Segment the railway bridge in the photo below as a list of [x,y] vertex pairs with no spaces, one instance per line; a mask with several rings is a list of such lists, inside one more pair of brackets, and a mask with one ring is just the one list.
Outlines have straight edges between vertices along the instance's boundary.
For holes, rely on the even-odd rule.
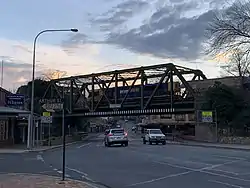
[[194,90],[187,81],[207,79],[201,70],[196,70],[168,63],[149,66],[145,66],[120,70],[68,77],[51,80],[49,85],[44,94],[43,99],[59,98],[64,100],[66,116],[80,116],[87,117],[110,116],[120,116],[164,114],[183,114],[194,113],[195,110],[194,101],[196,94]]

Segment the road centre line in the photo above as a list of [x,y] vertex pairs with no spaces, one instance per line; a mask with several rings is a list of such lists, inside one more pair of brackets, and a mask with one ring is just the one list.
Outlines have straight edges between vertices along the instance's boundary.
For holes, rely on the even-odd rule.
[[86,146],[90,145],[92,143],[86,143],[88,144],[84,144],[77,147],[79,149]]
[[184,172],[175,174],[170,174],[170,175],[158,178],[149,180],[147,181],[140,182],[128,185],[125,187],[130,187],[139,185],[151,183],[157,181],[163,180],[169,178],[176,177],[188,174],[194,172],[192,171],[188,171]]
[[227,178],[241,181],[250,182],[250,180],[248,180],[240,178],[230,176],[206,171],[204,170],[211,170],[218,167],[225,165],[234,163],[239,162],[244,160],[233,160],[235,161],[230,161],[223,163],[202,168],[198,169],[195,169],[183,166],[168,164],[170,163],[154,161],[155,163],[167,165],[172,167],[177,168],[188,170],[188,171],[176,174],[170,174],[170,175],[158,178],[149,180],[147,181],[140,182],[128,185],[127,187],[128,187],[145,184],[170,178],[179,176],[186,175],[191,173],[198,172],[208,174],[210,175],[223,177]]
[[239,175],[239,173],[229,171],[217,169],[211,169],[212,171],[221,172],[234,175]]
[[188,163],[199,164],[204,165],[211,166],[212,164],[200,162],[193,161],[189,160],[185,160],[177,159],[173,157],[164,157],[164,159],[167,159],[175,161],[180,161],[184,163]]
[[212,167],[207,167],[199,169],[195,169],[191,168],[178,165],[175,165],[163,162],[156,162],[158,163],[167,165],[172,167],[188,170],[194,172],[198,172],[207,174],[215,176],[224,177],[230,179],[241,181],[248,182],[250,182],[250,180],[246,179],[238,178],[239,177],[234,177],[222,174],[214,173],[215,172],[204,171],[207,170],[213,170],[214,168],[228,164],[230,164],[243,161],[244,160],[236,160],[238,161],[233,161],[229,162],[216,165],[210,166]]

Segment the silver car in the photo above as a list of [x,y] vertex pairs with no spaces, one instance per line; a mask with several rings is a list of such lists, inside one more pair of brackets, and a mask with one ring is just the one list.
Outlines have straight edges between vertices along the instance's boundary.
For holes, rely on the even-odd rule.
[[115,129],[110,129],[105,131],[105,136],[104,140],[105,146],[109,146],[108,147],[114,144],[120,144],[126,146],[128,146],[128,136],[126,131],[122,128],[113,128]]

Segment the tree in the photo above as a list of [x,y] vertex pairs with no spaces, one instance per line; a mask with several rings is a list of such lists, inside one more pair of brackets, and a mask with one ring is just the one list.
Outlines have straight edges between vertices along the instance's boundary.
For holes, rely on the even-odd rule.
[[[40,109],[39,98],[40,100],[43,96],[45,92],[49,85],[49,82],[41,79],[36,79],[35,82],[34,98],[35,102],[35,111],[36,113],[40,113]],[[16,93],[25,95],[26,100],[26,109],[29,110],[30,110],[31,100],[32,82],[31,80],[27,85],[20,86],[17,90],[17,92]],[[48,92],[50,92],[49,90]]]
[[250,2],[236,1],[233,5],[220,13],[215,13],[213,22],[208,25],[207,33],[209,38],[210,46],[208,52],[213,54],[224,53],[231,53],[240,50],[247,58],[249,54],[250,50],[249,46],[250,44]]
[[67,75],[67,72],[66,71],[62,71],[58,70],[48,69],[44,74],[43,72],[42,79],[48,81],[49,81],[53,79],[58,79],[63,77]]
[[232,76],[240,77],[249,76],[249,66],[250,62],[245,54],[239,50],[234,52],[230,55],[229,62],[227,64],[221,67],[226,73]]
[[207,102],[203,107],[204,110],[215,109],[217,113],[217,117],[219,126],[222,127],[228,127],[232,129],[242,129],[245,125],[249,125],[250,121],[249,122],[250,112],[250,107],[249,103],[245,100],[242,94],[242,91],[225,85],[220,83],[221,82],[216,82],[213,86],[208,89],[205,95],[206,100]]

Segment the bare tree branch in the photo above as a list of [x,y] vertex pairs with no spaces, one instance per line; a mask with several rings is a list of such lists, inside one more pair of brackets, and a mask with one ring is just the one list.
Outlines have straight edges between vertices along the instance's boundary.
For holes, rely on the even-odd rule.
[[249,76],[249,68],[250,62],[248,56],[249,54],[245,52],[243,52],[239,50],[235,51],[231,54],[229,61],[227,65],[221,67],[225,72],[231,75],[236,76],[244,77],[245,76]]
[[219,52],[227,52],[231,53],[233,51],[240,49],[244,53],[249,53],[250,39],[250,2],[236,1],[231,7],[227,9],[220,13],[215,13],[213,22],[209,24],[209,26],[206,33],[209,39],[210,48],[207,53],[217,54]]
[[58,79],[63,77],[67,75],[67,72],[66,71],[54,70],[51,69],[47,70],[44,74],[43,72],[42,79],[48,81],[49,81],[53,79]]

